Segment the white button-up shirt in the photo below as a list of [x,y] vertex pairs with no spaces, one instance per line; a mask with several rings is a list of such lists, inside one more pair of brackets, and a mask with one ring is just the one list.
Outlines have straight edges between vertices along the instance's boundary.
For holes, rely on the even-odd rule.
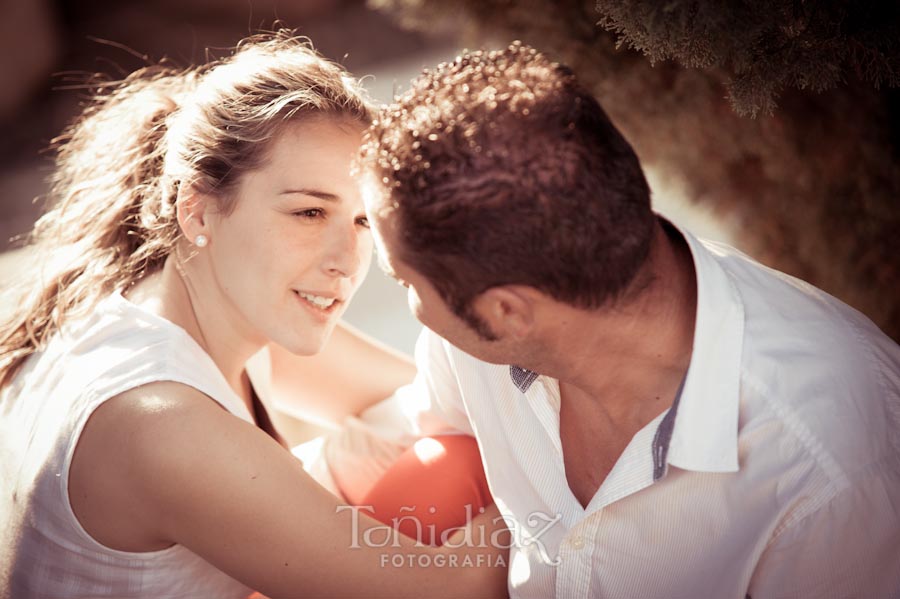
[[325,444],[323,454],[337,487],[350,499],[358,498],[399,452],[418,436],[452,432],[472,433],[479,443],[491,492],[519,540],[510,555],[509,588],[512,597],[737,597],[900,597],[900,348],[860,313],[806,283],[762,266],[729,247],[698,240],[686,233],[697,275],[698,299],[693,353],[680,396],[671,407],[635,435],[585,509],[567,484],[559,431],[559,382],[524,370],[480,362],[425,329],[415,349],[419,375],[415,383],[363,414]]

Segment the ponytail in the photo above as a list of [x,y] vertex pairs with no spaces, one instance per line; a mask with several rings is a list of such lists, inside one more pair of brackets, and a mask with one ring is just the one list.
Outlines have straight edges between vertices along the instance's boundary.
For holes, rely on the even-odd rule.
[[160,267],[179,233],[175,218],[173,185],[162,176],[166,150],[166,121],[177,108],[179,97],[192,89],[196,73],[157,66],[141,69],[117,84],[102,87],[77,120],[52,142],[56,152],[56,169],[52,178],[48,210],[36,224],[28,241],[37,262],[25,289],[20,288],[13,317],[0,326],[0,387],[10,381],[28,356],[42,349],[50,336],[60,329],[67,317],[90,310],[105,295],[135,282]]

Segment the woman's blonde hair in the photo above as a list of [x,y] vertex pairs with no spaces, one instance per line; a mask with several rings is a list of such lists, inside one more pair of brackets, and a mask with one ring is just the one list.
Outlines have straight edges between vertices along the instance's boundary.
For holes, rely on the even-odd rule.
[[32,278],[21,292],[12,318],[0,326],[0,386],[10,381],[28,356],[40,350],[68,317],[87,312],[105,295],[128,286],[161,267],[180,236],[174,205],[180,186],[189,185],[216,198],[225,214],[233,208],[235,186],[243,174],[261,165],[270,141],[288,121],[314,114],[369,123],[372,109],[358,83],[340,67],[317,54],[306,39],[296,37],[288,30],[252,36],[239,44],[231,56],[196,68],[176,69],[160,65],[143,68],[116,84],[100,87],[84,111],[54,143],[57,155],[47,211],[37,222],[28,240],[39,262]]

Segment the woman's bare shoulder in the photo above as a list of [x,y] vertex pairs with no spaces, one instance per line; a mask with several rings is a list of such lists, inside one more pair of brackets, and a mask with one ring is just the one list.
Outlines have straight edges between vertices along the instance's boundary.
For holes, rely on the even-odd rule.
[[161,418],[174,415],[186,415],[194,411],[227,411],[213,399],[191,385],[174,381],[155,381],[131,389],[112,397],[97,409],[97,412],[104,410],[123,419],[134,419]]
[[151,551],[170,546],[174,540],[167,538],[158,522],[154,485],[165,485],[167,481],[158,479],[163,469],[200,450],[204,456],[213,457],[233,426],[251,425],[230,414],[212,399],[191,386],[171,381],[159,381],[136,387],[106,400],[90,416],[78,440],[69,471],[69,501],[82,527],[102,545],[122,551]]

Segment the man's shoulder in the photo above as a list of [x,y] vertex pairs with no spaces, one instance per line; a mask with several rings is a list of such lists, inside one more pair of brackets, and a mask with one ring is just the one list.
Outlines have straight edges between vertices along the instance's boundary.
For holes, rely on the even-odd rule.
[[724,245],[704,242],[741,299],[743,311],[744,355],[747,360],[769,357],[775,359],[783,366],[792,370],[795,379],[805,374],[820,376],[830,373],[853,379],[871,380],[874,369],[900,371],[900,347],[863,314],[832,295],[796,277],[763,265],[737,250]]
[[742,429],[765,425],[780,429],[780,440],[811,459],[832,464],[835,472],[849,473],[900,449],[900,347],[864,315],[836,298],[806,282],[760,264],[738,251],[719,244],[703,243],[726,274],[742,300],[744,321],[741,355],[741,413]]

